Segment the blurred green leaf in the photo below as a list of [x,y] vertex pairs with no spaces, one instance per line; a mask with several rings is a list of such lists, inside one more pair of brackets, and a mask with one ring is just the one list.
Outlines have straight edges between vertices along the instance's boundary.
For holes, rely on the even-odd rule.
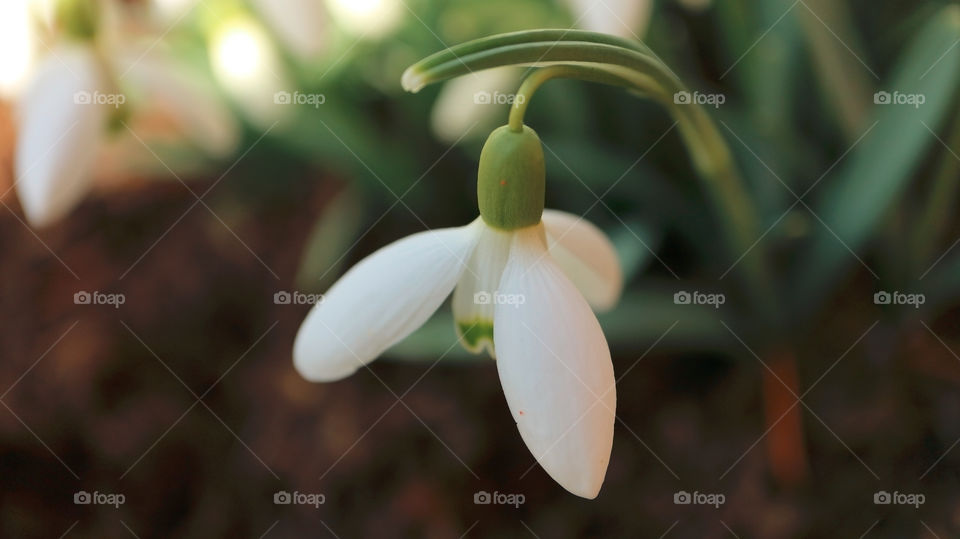
[[[613,347],[642,350],[657,342],[658,351],[667,352],[682,350],[711,350],[728,348],[737,343],[719,320],[728,320],[730,314],[725,307],[718,309],[707,306],[677,305],[672,295],[679,291],[664,285],[626,294],[612,311],[598,316],[608,342]],[[407,338],[386,352],[385,357],[403,361],[432,362],[442,357],[446,360],[487,360],[487,356],[470,354],[460,346],[455,335],[452,314],[443,310]]]
[[797,304],[807,314],[822,301],[829,288],[840,280],[856,258],[850,251],[858,252],[876,230],[882,218],[903,192],[924,151],[935,138],[928,130],[936,130],[949,111],[960,79],[960,52],[953,48],[960,35],[960,6],[950,6],[934,17],[902,56],[889,83],[884,85],[884,92],[923,95],[926,101],[920,106],[889,104],[874,105],[872,127],[839,171],[824,180],[822,195],[812,209],[823,222],[823,226],[815,227],[810,243],[798,256],[792,288]]
[[360,197],[354,190],[347,186],[326,204],[308,239],[295,280],[297,287],[301,290],[313,292],[323,291],[340,275],[348,253],[359,234],[364,220],[364,211]]

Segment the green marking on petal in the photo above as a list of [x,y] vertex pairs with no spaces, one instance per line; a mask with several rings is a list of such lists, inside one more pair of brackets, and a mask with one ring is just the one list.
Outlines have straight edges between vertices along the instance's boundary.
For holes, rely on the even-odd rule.
[[467,322],[457,321],[456,324],[457,333],[464,348],[472,353],[477,354],[481,353],[485,347],[492,358],[494,357],[493,336],[493,321],[485,319],[476,319]]

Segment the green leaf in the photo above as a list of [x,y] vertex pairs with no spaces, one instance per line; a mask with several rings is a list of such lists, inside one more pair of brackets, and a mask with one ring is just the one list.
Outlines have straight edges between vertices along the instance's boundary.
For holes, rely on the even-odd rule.
[[810,313],[857,260],[850,251],[859,252],[877,230],[883,218],[904,191],[924,152],[935,139],[929,130],[935,130],[949,114],[960,79],[960,50],[953,47],[960,36],[960,6],[950,6],[932,18],[900,59],[889,83],[883,85],[883,90],[892,94],[924,96],[924,103],[918,107],[905,104],[874,104],[871,123],[872,127],[838,171],[822,181],[822,195],[812,209],[824,223],[815,223],[814,234],[808,246],[797,260],[793,291],[798,305],[804,313]]
[[[672,295],[678,291],[665,286],[627,293],[612,311],[598,316],[609,346],[642,351],[657,342],[657,351],[664,352],[687,350],[712,350],[729,348],[738,344],[719,320],[726,320],[732,324],[730,313],[723,306],[719,309],[706,306],[676,305]],[[457,342],[452,315],[446,310],[436,315],[417,331],[385,353],[384,357],[401,361],[433,362],[442,357],[444,361],[490,360],[486,355],[475,355],[468,352]]]
[[321,291],[327,288],[340,274],[354,239],[359,235],[364,213],[359,195],[347,186],[326,204],[309,237],[300,264],[295,281],[300,290],[309,291]]

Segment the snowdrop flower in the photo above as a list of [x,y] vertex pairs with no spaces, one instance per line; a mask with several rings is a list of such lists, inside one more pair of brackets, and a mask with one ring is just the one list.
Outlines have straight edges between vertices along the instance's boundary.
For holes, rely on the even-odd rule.
[[352,374],[421,326],[452,292],[457,334],[467,349],[495,354],[498,372],[510,411],[527,446],[546,471],[568,491],[586,498],[595,498],[603,482],[612,446],[616,394],[609,347],[591,307],[609,309],[617,301],[622,285],[621,270],[612,244],[596,227],[572,215],[544,209],[544,163],[541,142],[530,127],[515,133],[506,125],[493,132],[482,150],[478,176],[479,218],[466,226],[420,232],[378,250],[347,272],[309,313],[294,342],[294,365],[301,375],[311,381],[335,381]]
[[[119,23],[112,13],[98,12],[99,3],[78,0],[63,3],[67,8],[57,14],[64,23],[65,35],[37,65],[17,105],[17,145],[15,159],[16,189],[27,220],[34,227],[48,226],[65,216],[90,190],[93,178],[106,153],[111,120],[134,121],[127,114],[138,114],[138,104],[129,102],[127,93],[121,91],[121,83],[146,106],[164,108],[171,124],[179,126],[179,131],[209,155],[221,156],[231,151],[237,142],[237,128],[227,109],[199,84],[186,80],[159,51],[131,56],[115,31]],[[117,136],[133,136],[121,129]]]

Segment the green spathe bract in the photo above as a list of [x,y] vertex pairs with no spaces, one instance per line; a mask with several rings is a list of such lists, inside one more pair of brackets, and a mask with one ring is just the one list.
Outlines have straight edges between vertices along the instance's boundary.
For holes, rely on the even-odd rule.
[[545,173],[544,155],[539,137],[530,127],[523,126],[521,131],[512,131],[509,126],[502,126],[491,133],[482,149],[479,166],[477,191],[480,214],[487,225],[504,230],[513,230],[534,225],[540,222],[544,207]]
[[98,30],[100,11],[98,0],[59,0],[55,5],[57,21],[67,36],[79,41],[88,41],[94,39]]

